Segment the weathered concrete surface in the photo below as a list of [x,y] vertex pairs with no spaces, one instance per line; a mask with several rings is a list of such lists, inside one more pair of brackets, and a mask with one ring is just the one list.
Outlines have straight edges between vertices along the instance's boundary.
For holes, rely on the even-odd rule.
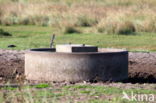
[[76,52],[97,52],[98,50],[97,46],[86,45],[82,44],[59,44],[61,45],[56,45],[56,52],[65,52],[69,53]]
[[31,51],[26,53],[25,56],[25,74],[28,80],[35,80],[54,81],[74,81],[72,82],[83,81],[93,80],[95,79],[104,81],[109,80],[116,81],[126,79],[128,78],[128,52],[126,51],[122,51],[118,50],[118,52],[113,52],[85,53],[66,53],[46,52],[41,52]]

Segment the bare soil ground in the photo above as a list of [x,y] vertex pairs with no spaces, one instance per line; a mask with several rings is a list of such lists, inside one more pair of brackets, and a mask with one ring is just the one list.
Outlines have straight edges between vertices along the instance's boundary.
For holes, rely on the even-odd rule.
[[16,76],[16,74],[19,74],[24,73],[24,51],[8,50],[0,50],[0,77],[4,77],[11,78]]
[[[147,83],[152,82],[156,83],[156,53],[150,53],[134,52],[130,52],[129,55],[129,80],[124,82],[149,82]],[[24,53],[25,51],[7,50],[0,50],[0,77],[5,78],[10,78],[14,77],[18,74],[20,74],[24,73]]]
[[129,55],[129,77],[130,81],[135,82],[155,82],[156,84],[156,53],[152,53],[146,52],[147,53],[135,52],[130,52]]

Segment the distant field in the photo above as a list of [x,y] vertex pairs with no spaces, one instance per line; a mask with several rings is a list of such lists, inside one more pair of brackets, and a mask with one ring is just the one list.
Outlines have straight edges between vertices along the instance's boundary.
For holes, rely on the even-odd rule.
[[78,27],[90,27],[93,29],[92,30],[88,32],[111,34],[109,33],[118,34],[129,34],[137,32],[156,32],[156,1],[154,0],[0,0],[0,24],[3,25],[30,25],[47,26],[56,27],[63,31],[64,28],[71,27],[75,28]]
[[[75,43],[83,43],[87,44],[96,45],[100,47],[104,47],[121,48],[125,48],[132,51],[156,51],[156,34],[154,33],[138,33],[135,35],[119,35],[111,34],[91,33],[80,33],[66,34],[59,32],[58,33],[59,29],[50,27],[34,26],[0,26],[3,30],[8,32],[12,34],[12,36],[8,37],[0,37],[0,48],[4,49],[8,49],[7,45],[13,44],[17,46],[17,47],[13,49],[27,49],[34,48],[49,47],[50,43],[51,35],[54,33],[56,33],[56,37],[55,44],[64,43],[70,43],[68,42]],[[82,30],[84,29],[82,28],[81,28]]]

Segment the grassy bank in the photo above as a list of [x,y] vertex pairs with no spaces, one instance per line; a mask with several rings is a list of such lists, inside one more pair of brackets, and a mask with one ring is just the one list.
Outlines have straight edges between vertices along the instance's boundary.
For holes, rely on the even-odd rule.
[[[125,48],[132,51],[156,51],[156,35],[153,33],[138,33],[135,35],[121,35],[94,33],[78,33],[66,34],[59,32],[58,33],[59,29],[50,27],[34,26],[0,26],[3,30],[8,32],[13,35],[11,36],[5,36],[0,37],[0,48],[4,49],[8,49],[7,45],[13,44],[17,46],[13,49],[28,49],[32,48],[49,47],[50,43],[51,35],[54,33],[56,33],[56,37],[55,44],[64,43],[70,43],[68,42],[75,43],[83,43],[87,44],[96,45],[100,47],[104,47],[121,48]],[[83,30],[83,28],[80,29]]]

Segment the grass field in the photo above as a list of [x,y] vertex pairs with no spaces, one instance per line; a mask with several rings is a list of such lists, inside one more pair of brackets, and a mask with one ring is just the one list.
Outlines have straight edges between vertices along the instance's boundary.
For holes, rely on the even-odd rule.
[[64,34],[60,32],[57,32],[60,30],[57,28],[48,27],[36,26],[0,26],[0,28],[4,29],[4,31],[6,31],[12,34],[12,36],[2,37],[0,37],[0,48],[6,49],[10,49],[7,46],[11,44],[18,46],[12,49],[18,49],[18,50],[34,48],[49,47],[52,33],[56,33],[56,37],[55,44],[66,43],[70,43],[68,42],[75,43],[83,43],[87,44],[96,45],[100,47],[121,48],[125,48],[131,51],[156,51],[156,37],[155,33],[138,33],[135,35],[119,35],[111,34],[91,33],[80,33]]
[[[156,17],[155,13],[156,7],[156,0],[84,0],[37,0],[0,0],[0,27],[14,36],[9,37],[0,37],[0,48],[5,48],[6,50],[8,45],[13,44],[17,46],[17,47],[13,49],[24,49],[44,47],[49,47],[50,42],[51,34],[56,33],[57,37],[54,43],[70,43],[68,42],[77,43],[82,43],[96,45],[100,47],[125,48],[131,51],[156,51],[156,38],[155,34],[156,30]],[[24,25],[26,26],[19,26]]]
[[[129,101],[125,99],[122,98],[123,94],[123,91],[129,95],[131,95],[132,90],[134,94],[151,94],[156,95],[156,91],[143,89],[139,89],[133,88],[135,89],[128,88],[130,89],[125,89],[103,85],[84,84],[66,85],[61,86],[57,86],[46,84],[39,84],[35,86],[26,86],[18,88],[19,87],[5,87],[0,89],[0,102],[15,103],[137,103],[139,102],[137,101]],[[146,102],[146,98],[143,99],[145,100],[138,103],[147,103]]]
[[114,33],[119,34],[117,33],[150,32],[156,32],[156,15],[155,11],[156,7],[156,1],[154,0],[84,0],[31,0],[0,0],[0,24],[3,25],[32,25],[47,26],[56,27],[62,29],[69,26],[76,27],[93,27],[91,28],[96,32],[100,32],[108,34],[110,33]]
[[[130,101],[122,99],[123,91],[127,93],[130,97],[132,92],[139,95],[148,95],[152,94],[156,96],[156,90],[155,92],[156,84],[140,84],[140,86],[132,85],[134,86],[129,87],[129,84],[119,83],[115,83],[114,87],[106,84],[100,84],[102,85],[96,84],[90,84],[80,83],[82,84],[66,85],[48,85],[46,84],[42,85],[38,84],[37,86],[23,87],[17,88],[9,87],[5,88],[0,86],[0,103],[56,103],[138,103],[137,101]],[[9,33],[13,36],[0,36],[0,49],[15,49],[20,50],[34,48],[49,47],[51,38],[51,35],[55,33],[56,37],[55,44],[64,43],[83,43],[87,44],[96,45],[100,47],[125,48],[132,51],[156,51],[156,33],[151,33],[139,32],[132,35],[120,35],[112,34],[94,33],[90,33],[85,31],[93,29],[89,27],[87,28],[77,28],[85,32],[81,32],[83,33],[67,33],[61,32],[58,28],[38,26],[24,26],[20,25],[8,26],[2,26],[1,24],[0,28]],[[18,46],[14,48],[6,47],[11,44]],[[146,85],[146,88],[142,88],[141,85]],[[139,102],[140,103],[147,103],[144,99],[144,101]],[[122,87],[115,86],[119,85]]]

